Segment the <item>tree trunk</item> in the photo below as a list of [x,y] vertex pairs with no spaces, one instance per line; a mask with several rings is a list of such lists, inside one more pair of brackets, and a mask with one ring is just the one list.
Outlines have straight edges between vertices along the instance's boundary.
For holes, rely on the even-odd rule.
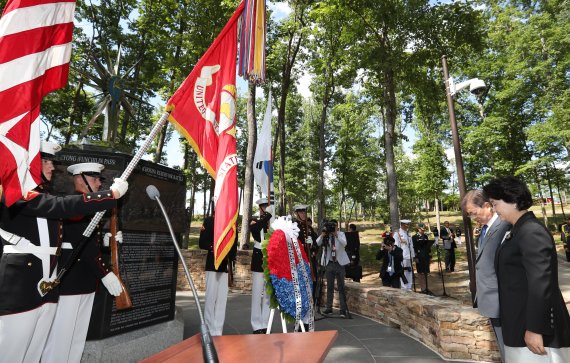
[[278,114],[277,121],[279,145],[279,181],[278,185],[279,193],[279,202],[275,204],[278,208],[278,215],[285,215],[286,204],[285,183],[285,162],[286,158],[285,141],[285,112],[288,89],[288,83],[284,79],[283,83]]
[[535,172],[535,181],[537,185],[539,193],[541,207],[542,215],[543,213],[544,224],[547,228],[548,224],[548,219],[546,211],[544,204],[545,204],[544,201],[545,201],[540,185],[540,181],[537,174]]
[[326,216],[324,208],[325,199],[324,194],[324,180],[325,158],[326,154],[325,135],[325,127],[327,115],[327,111],[329,100],[329,93],[330,89],[328,84],[325,88],[322,107],[319,123],[319,160],[318,183],[317,198],[318,208],[317,206],[318,212],[317,214],[319,229],[322,225],[322,223]]
[[399,207],[398,200],[397,177],[395,166],[394,146],[395,138],[395,125],[397,117],[396,105],[395,88],[393,76],[393,72],[390,68],[384,71],[384,100],[386,104],[386,127],[384,135],[387,179],[389,208],[390,214],[390,223],[394,231],[397,231],[399,227]]
[[255,153],[257,138],[257,128],[255,114],[255,100],[256,88],[255,83],[250,81],[248,87],[247,115],[248,135],[248,141],[245,165],[245,176],[243,196],[242,225],[240,240],[240,246],[243,247],[249,240],[249,223],[251,218],[253,195],[253,184],[254,180],[253,173],[253,164]]
[[[70,111],[69,117],[68,128],[67,132],[65,136],[65,141],[64,145],[68,145],[70,141],[71,137],[73,133],[73,126],[76,112],[78,108],[79,99],[80,97],[81,91],[83,87],[83,79],[82,77],[75,91],[74,98],[71,110]],[[81,140],[77,141],[81,142]]]
[[163,150],[165,143],[166,138],[170,124],[168,122],[163,128],[158,139],[158,142],[156,150],[154,157],[154,162],[156,163],[160,163]]
[[556,215],[555,206],[553,190],[552,185],[552,181],[550,176],[548,172],[548,167],[546,167],[546,176],[549,190],[550,200],[551,198],[552,215],[553,219]]

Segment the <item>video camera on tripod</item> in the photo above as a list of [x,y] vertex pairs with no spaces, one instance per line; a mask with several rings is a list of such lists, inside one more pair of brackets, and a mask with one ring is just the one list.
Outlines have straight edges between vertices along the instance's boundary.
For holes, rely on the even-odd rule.
[[323,226],[320,233],[324,234],[323,239],[323,247],[326,249],[331,248],[331,258],[336,258],[336,250],[332,245],[334,242],[334,235],[336,231],[337,226],[336,222],[332,221],[324,221]]

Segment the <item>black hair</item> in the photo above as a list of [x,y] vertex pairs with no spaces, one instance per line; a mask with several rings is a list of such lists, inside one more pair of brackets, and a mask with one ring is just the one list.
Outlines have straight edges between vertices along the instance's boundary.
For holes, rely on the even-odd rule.
[[483,187],[483,191],[485,198],[489,199],[500,200],[510,204],[516,204],[517,210],[526,210],[532,206],[532,196],[526,184],[519,179],[513,176],[503,176],[491,180],[488,184]]
[[357,228],[355,224],[351,223],[350,225],[349,223],[349,227],[350,231],[356,231]]
[[391,236],[386,236],[384,239],[383,243],[387,245],[391,246],[395,244],[395,239]]

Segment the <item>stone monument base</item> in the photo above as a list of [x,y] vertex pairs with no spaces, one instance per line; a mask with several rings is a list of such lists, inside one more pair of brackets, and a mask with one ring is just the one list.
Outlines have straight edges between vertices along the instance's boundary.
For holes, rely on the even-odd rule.
[[177,306],[174,320],[161,323],[125,333],[99,340],[87,341],[85,347],[81,360],[82,363],[118,363],[137,362],[143,359],[161,351],[183,340],[184,322],[182,309]]

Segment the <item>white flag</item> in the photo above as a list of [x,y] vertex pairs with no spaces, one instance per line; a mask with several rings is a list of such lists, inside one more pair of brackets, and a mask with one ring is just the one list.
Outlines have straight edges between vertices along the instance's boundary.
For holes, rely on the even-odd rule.
[[269,94],[267,106],[261,130],[258,136],[254,160],[254,176],[256,183],[260,186],[262,195],[267,195],[270,206],[274,204],[273,170],[273,161],[271,143],[271,121],[272,117],[271,102],[271,94]]

